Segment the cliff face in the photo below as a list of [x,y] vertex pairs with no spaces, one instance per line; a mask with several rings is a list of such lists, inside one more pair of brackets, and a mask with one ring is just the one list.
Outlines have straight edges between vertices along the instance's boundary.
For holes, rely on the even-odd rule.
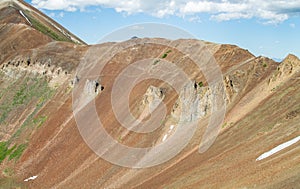
[[[290,54],[281,64],[265,57],[256,57],[247,51],[236,46],[205,43],[206,52],[210,52],[219,66],[223,75],[220,82],[209,85],[204,73],[196,66],[192,59],[197,40],[177,40],[172,42],[177,48],[166,49],[162,44],[169,40],[161,39],[133,39],[120,44],[110,43],[98,45],[96,53],[103,56],[114,45],[117,49],[126,46],[131,46],[112,56],[103,69],[98,79],[76,71],[83,58],[91,47],[85,46],[83,42],[36,10],[22,2],[14,1],[2,1],[0,13],[0,139],[1,184],[4,188],[13,187],[44,188],[200,188],[242,188],[246,187],[279,188],[290,188],[300,186],[299,148],[292,146],[262,161],[256,161],[257,157],[282,143],[299,136],[300,106],[299,70],[300,62],[296,56]],[[94,100],[96,109],[107,132],[117,141],[128,146],[139,147],[156,146],[172,137],[180,124],[187,125],[198,120],[197,128],[194,136],[183,151],[169,161],[154,167],[145,169],[131,169],[114,165],[97,156],[85,143],[78,130],[72,108],[72,91],[78,86],[83,86],[83,102],[74,102],[82,105],[82,111],[87,111],[86,105]],[[129,98],[125,101],[120,98],[118,105],[122,109],[127,103],[133,116],[142,122],[150,119],[150,115],[161,103],[165,103],[166,115],[160,122],[159,128],[148,134],[130,131],[121,126],[112,109],[111,96],[116,78],[129,66],[140,60],[145,60],[154,59],[149,66],[154,68],[166,61],[170,62],[186,72],[192,82],[183,84],[182,90],[177,91],[169,84],[158,79],[148,79],[137,84],[130,93]],[[225,118],[218,131],[218,137],[211,147],[203,154],[198,153],[199,145],[204,134],[213,108],[215,93],[223,93],[226,106]],[[168,155],[177,143],[175,142],[160,152],[161,157]],[[113,145],[100,150],[112,152],[117,148]],[[171,71],[167,76],[170,81],[178,75]],[[189,57],[177,49],[191,50]],[[86,119],[86,130],[94,123]],[[48,35],[36,27],[49,29]],[[187,130],[181,133],[183,139],[189,134]],[[38,20],[43,26],[33,25]],[[207,54],[198,57],[205,59]],[[129,78],[136,73],[130,73]],[[119,154],[120,160],[124,156]]]

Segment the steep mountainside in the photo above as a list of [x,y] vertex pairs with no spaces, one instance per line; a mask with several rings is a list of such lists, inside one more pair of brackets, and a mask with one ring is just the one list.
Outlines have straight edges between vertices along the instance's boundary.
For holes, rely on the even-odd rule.
[[[198,149],[211,115],[213,88],[220,92],[217,84],[209,85],[204,73],[195,64],[191,58],[199,41],[195,40],[132,39],[122,43],[107,43],[94,46],[89,46],[55,22],[32,7],[21,1],[4,0],[0,4],[0,169],[0,188],[164,188],[300,188],[300,151],[299,142],[268,157],[260,160],[261,155],[286,142],[300,136],[300,61],[295,55],[288,55],[280,64],[266,57],[256,57],[249,52],[236,46],[201,42],[204,46],[196,56],[201,60],[206,60],[207,52],[211,54],[223,73],[221,84],[225,87],[226,112],[217,139],[205,153],[199,153]],[[146,147],[158,145],[174,134],[182,118],[186,125],[196,120],[200,120],[195,134],[184,150],[169,161],[148,169],[132,169],[115,165],[99,157],[90,149],[81,136],[74,117],[72,92],[79,86],[84,86],[83,94],[95,99],[95,106],[107,133],[120,143],[134,147]],[[159,128],[150,134],[137,133],[125,129],[119,122],[112,107],[111,97],[115,81],[121,73],[133,63],[151,58],[156,59],[149,64],[154,68],[167,61],[181,68],[193,82],[185,84],[182,90],[177,93],[169,84],[158,79],[148,79],[137,84],[130,93],[129,107],[133,115],[141,120],[147,120],[151,111],[150,107],[158,101],[166,105],[167,116],[162,120]],[[93,76],[76,71],[83,61],[88,61],[86,54],[94,47],[96,56],[101,56],[100,61],[110,54],[113,54],[101,72],[99,80],[94,80]],[[175,142],[166,148],[158,155],[165,156],[169,154],[177,143]],[[102,153],[112,153],[117,147],[113,145],[98,150]],[[85,119],[86,131],[93,123],[91,119]],[[118,102],[120,109],[127,104],[120,98]],[[83,107],[80,111],[88,113],[88,107]],[[117,152],[116,156],[122,159],[124,154]],[[172,44],[174,48],[161,45],[165,43]],[[176,73],[166,75],[172,80]],[[122,49],[115,55],[113,49]],[[184,53],[177,49],[185,49],[188,53]],[[182,138],[190,133],[182,132]]]

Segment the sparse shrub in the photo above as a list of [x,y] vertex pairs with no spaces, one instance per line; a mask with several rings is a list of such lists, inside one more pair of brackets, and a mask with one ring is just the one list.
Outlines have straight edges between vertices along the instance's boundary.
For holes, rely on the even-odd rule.
[[203,87],[204,85],[202,81],[198,83],[199,88],[200,87]]
[[38,117],[33,119],[33,124],[38,127],[38,128],[42,126],[48,118],[47,116],[40,116]]
[[26,86],[23,86],[16,94],[14,97],[13,102],[12,106],[13,104],[13,106],[18,105],[19,105],[23,104],[27,97],[26,92]]
[[8,177],[10,177],[14,175],[14,170],[12,168],[8,167],[9,168],[4,169],[3,174]]
[[169,50],[163,54],[161,58],[164,59],[168,56],[168,54],[172,52],[173,51]]
[[164,54],[163,54],[161,58],[163,59],[167,57],[169,55],[166,53]]
[[118,139],[119,142],[122,142],[123,138],[122,140],[122,136],[119,136]]
[[158,59],[154,61],[153,64],[154,65],[156,65],[161,61]]

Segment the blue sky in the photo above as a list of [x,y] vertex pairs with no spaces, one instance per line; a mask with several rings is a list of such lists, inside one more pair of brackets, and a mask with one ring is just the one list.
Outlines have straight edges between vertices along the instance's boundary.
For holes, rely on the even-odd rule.
[[[25,1],[35,6],[89,44],[93,44],[98,43],[100,39],[118,29],[135,24],[144,23],[160,23],[172,25],[187,31],[197,38],[207,41],[237,45],[248,50],[257,56],[261,55],[273,58],[284,58],[287,54],[291,53],[300,57],[300,0],[293,1],[275,0],[271,1],[253,0],[235,1],[237,0],[216,0],[210,1],[196,0],[170,0],[162,1],[154,0],[150,1],[136,0],[129,0],[125,1],[119,0],[56,0],[27,0]],[[131,36],[145,37],[140,34],[132,33]]]

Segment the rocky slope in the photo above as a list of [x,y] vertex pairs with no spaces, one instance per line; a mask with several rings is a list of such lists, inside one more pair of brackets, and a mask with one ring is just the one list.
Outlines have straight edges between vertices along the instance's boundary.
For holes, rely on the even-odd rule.
[[[133,39],[120,44],[112,43],[100,44],[95,47],[98,55],[104,55],[113,46],[117,49],[127,45],[129,46],[112,57],[101,72],[101,76],[98,80],[75,71],[90,48],[79,39],[37,10],[21,1],[3,1],[0,5],[0,116],[0,159],[1,165],[0,188],[177,188],[296,188],[300,186],[300,153],[299,142],[261,161],[256,161],[259,156],[275,147],[300,135],[300,105],[300,61],[295,55],[289,55],[280,64],[265,57],[255,57],[249,52],[236,46],[215,44],[205,42],[205,47],[213,56],[222,71],[222,82],[225,90],[226,114],[217,138],[213,145],[203,154],[197,152],[211,114],[214,87],[219,90],[218,85],[209,86],[203,74],[193,62],[192,57],[198,40],[178,40],[170,42],[177,48],[167,49],[162,43],[171,41],[163,39]],[[72,108],[72,90],[80,85],[84,86],[83,94],[95,100],[96,108],[102,118],[106,131],[119,142],[133,147],[146,147],[158,145],[173,135],[181,118],[187,124],[199,119],[199,125],[193,138],[183,151],[166,163],[148,169],[133,169],[117,166],[98,157],[85,143],[78,130]],[[130,94],[129,104],[132,114],[141,120],[146,120],[153,107],[157,107],[158,102],[165,102],[167,115],[157,130],[148,134],[136,133],[122,127],[115,116],[112,108],[111,95],[115,80],[122,71],[134,62],[151,58],[158,60],[150,63],[154,68],[166,60],[178,66],[185,71],[193,82],[185,85],[178,93],[169,84],[156,79],[149,79],[136,85]],[[172,147],[165,148],[161,156],[171,153]],[[177,49],[185,49],[191,53],[190,58]],[[125,102],[119,101],[121,109]],[[86,120],[87,127],[92,123]],[[181,133],[183,137],[189,133]],[[114,145],[109,150],[114,151]],[[204,59],[205,55],[198,56]]]

